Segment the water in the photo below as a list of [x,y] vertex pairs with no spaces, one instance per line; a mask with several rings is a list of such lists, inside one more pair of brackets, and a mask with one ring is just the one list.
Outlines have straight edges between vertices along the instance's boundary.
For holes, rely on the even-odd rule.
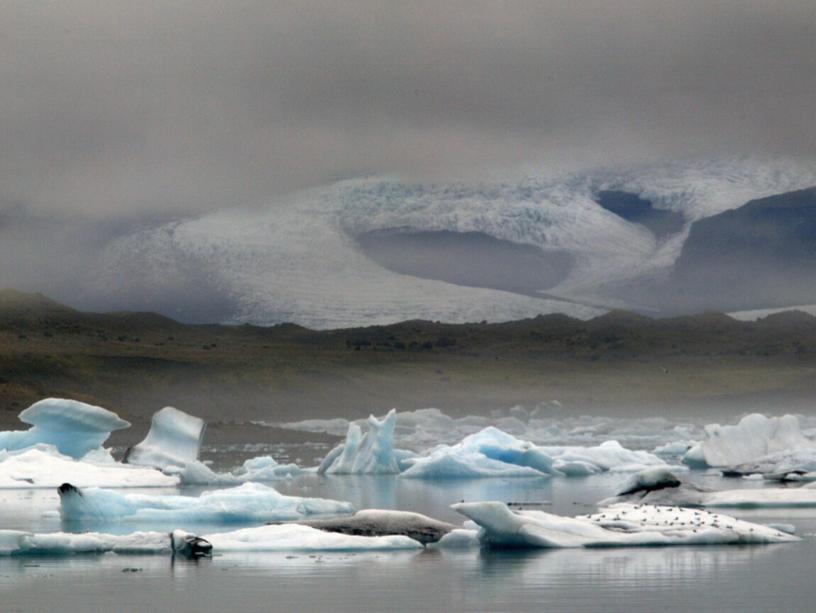
[[[531,551],[432,551],[394,553],[310,555],[272,554],[232,554],[196,561],[160,556],[85,556],[0,559],[0,611],[24,611],[321,611],[601,611],[683,611],[691,609],[727,611],[812,611],[816,605],[816,585],[812,571],[816,553],[816,509],[741,511],[738,516],[757,522],[795,523],[804,542],[783,545]],[[577,514],[588,512],[594,502],[610,494],[625,476],[601,475],[579,479],[507,479],[431,482],[381,477],[304,477],[275,484],[286,493],[347,499],[357,506],[411,509],[456,522],[460,519],[447,505],[460,500],[490,499],[552,503],[542,508],[558,513]],[[55,492],[0,492],[2,527],[43,531],[60,529]],[[716,487],[758,487],[756,483],[695,475],[696,479]]]

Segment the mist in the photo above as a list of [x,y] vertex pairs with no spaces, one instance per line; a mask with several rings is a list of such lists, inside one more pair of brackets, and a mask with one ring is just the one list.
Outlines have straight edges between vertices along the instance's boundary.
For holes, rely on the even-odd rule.
[[114,237],[172,220],[248,204],[275,207],[280,195],[350,177],[387,176],[420,183],[511,181],[528,175],[691,156],[746,154],[812,159],[816,154],[812,113],[816,97],[816,6],[810,1],[741,2],[673,2],[658,0],[563,2],[418,2],[403,6],[368,1],[343,5],[327,2],[94,2],[79,0],[68,3],[6,3],[0,9],[0,218],[0,285],[43,291],[85,306],[107,307],[85,289],[101,251]]

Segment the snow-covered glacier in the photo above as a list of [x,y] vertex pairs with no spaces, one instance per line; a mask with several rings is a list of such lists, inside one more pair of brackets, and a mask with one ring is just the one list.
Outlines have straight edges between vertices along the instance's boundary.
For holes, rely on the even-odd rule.
[[[744,204],[749,200],[816,185],[816,166],[800,161],[731,158],[679,161],[632,168],[596,169],[567,175],[478,184],[413,184],[391,178],[349,180],[283,197],[264,206],[231,208],[192,219],[179,220],[118,238],[102,254],[98,293],[112,305],[122,304],[155,309],[171,293],[181,303],[190,298],[187,289],[207,287],[207,303],[224,304],[216,316],[223,321],[268,324],[287,321],[318,328],[381,324],[416,318],[453,322],[510,320],[552,312],[562,312],[586,319],[610,307],[634,307],[609,288],[662,274],[672,267],[682,248],[691,222]],[[521,293],[458,284],[394,272],[375,262],[362,251],[358,238],[377,231],[477,233],[512,243],[568,255],[573,263],[565,277],[552,288],[532,287]],[[599,191],[620,190],[647,198],[655,208],[680,213],[687,224],[675,234],[659,238],[642,225],[625,220],[596,203]],[[126,290],[111,280],[124,276],[130,281]],[[184,317],[194,305],[184,304],[175,315]],[[127,295],[108,294],[117,287]]]

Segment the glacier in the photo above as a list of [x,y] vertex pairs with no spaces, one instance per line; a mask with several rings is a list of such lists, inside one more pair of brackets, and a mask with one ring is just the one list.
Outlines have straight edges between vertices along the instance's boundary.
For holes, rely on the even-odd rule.
[[[157,287],[169,292],[183,285],[191,267],[207,278],[229,307],[223,315],[224,322],[265,324],[292,322],[312,328],[334,328],[384,324],[415,318],[451,322],[504,321],[560,311],[584,319],[614,308],[638,307],[623,301],[613,289],[640,279],[653,278],[669,271],[680,253],[691,222],[737,207],[753,199],[816,185],[816,167],[807,160],[726,157],[657,162],[645,166],[599,168],[559,175],[543,174],[511,182],[439,184],[413,184],[389,177],[354,179],[281,197],[268,206],[245,206],[175,221],[117,238],[101,253],[96,293],[109,303],[149,308]],[[356,239],[366,233],[395,229],[416,232],[478,232],[501,240],[569,254],[576,263],[565,279],[542,295],[531,287],[529,295],[460,285],[392,272],[372,261],[362,251]],[[619,190],[650,200],[656,208],[681,213],[688,224],[681,232],[660,241],[644,227],[618,217],[594,202],[598,191]],[[114,279],[129,278],[127,296],[115,295],[122,288]]]
[[40,443],[54,446],[62,454],[78,460],[89,452],[100,447],[108,438],[113,431],[130,427],[130,423],[120,418],[114,413],[103,408],[74,400],[58,398],[46,398],[33,404],[19,414],[19,420],[32,426],[29,430],[0,432],[0,450],[14,451],[30,447]]
[[60,489],[60,516],[64,522],[94,523],[137,522],[149,524],[162,524],[219,523],[228,524],[294,520],[317,515],[341,515],[354,513],[354,508],[350,503],[318,498],[305,498],[280,494],[274,488],[258,483],[247,483],[236,487],[205,492],[196,497],[181,495],[155,495],[118,492],[99,488],[78,488],[66,483]]
[[501,547],[559,548],[748,544],[783,543],[800,541],[798,537],[769,527],[706,511],[667,506],[620,504],[602,508],[596,514],[574,517],[561,516],[540,511],[513,511],[502,502],[487,502],[454,503],[453,508],[476,523],[480,529],[479,538],[485,544]]

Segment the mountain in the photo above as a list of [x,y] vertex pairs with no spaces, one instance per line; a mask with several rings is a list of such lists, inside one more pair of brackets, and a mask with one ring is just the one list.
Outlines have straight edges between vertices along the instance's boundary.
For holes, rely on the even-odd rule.
[[291,324],[268,327],[182,324],[153,313],[86,313],[69,309],[38,295],[0,291],[0,428],[14,428],[18,412],[44,396],[66,396],[109,407],[144,430],[153,412],[169,404],[198,415],[221,427],[250,420],[289,421],[314,417],[361,417],[396,406],[402,409],[437,407],[453,414],[471,414],[519,404],[530,406],[557,399],[568,411],[579,414],[638,413],[652,416],[656,405],[687,414],[717,411],[808,407],[816,392],[816,317],[801,313],[776,314],[755,322],[743,322],[715,312],[659,320],[626,311],[613,311],[585,321],[557,313],[502,323],[447,324],[415,320],[386,325],[318,331]]
[[775,307],[816,302],[816,187],[754,200],[740,207],[696,221],[692,226],[673,271],[673,285],[688,295],[706,295],[709,305],[728,310],[738,310],[749,304],[755,307]]

